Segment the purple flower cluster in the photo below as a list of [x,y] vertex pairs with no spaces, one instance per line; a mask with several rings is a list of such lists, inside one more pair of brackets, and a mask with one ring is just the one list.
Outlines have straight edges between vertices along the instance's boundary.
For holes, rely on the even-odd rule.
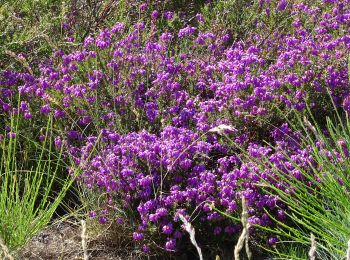
[[[249,210],[249,222],[254,225],[270,226],[274,223],[265,212],[265,208],[282,221],[286,219],[285,207],[276,196],[265,194],[259,186],[271,184],[292,194],[293,188],[285,184],[272,169],[278,169],[296,180],[306,181],[299,169],[307,171],[312,171],[314,164],[312,156],[312,149],[299,146],[301,135],[289,129],[289,125],[285,124],[272,132],[272,137],[276,145],[274,151],[271,147],[250,143],[247,148],[247,153],[251,161],[246,162],[233,154],[232,148],[226,144],[220,144],[219,137],[212,133],[208,133],[204,136],[184,128],[167,127],[158,135],[144,131],[122,135],[112,131],[102,131],[102,137],[106,145],[97,155],[92,157],[89,164],[85,165],[82,180],[86,186],[99,192],[111,195],[102,212],[113,210],[114,205],[122,206],[125,213],[137,209],[139,221],[133,236],[135,240],[141,243],[147,243],[147,237],[152,234],[151,230],[158,229],[166,241],[164,247],[168,250],[173,250],[185,234],[178,214],[182,214],[192,221],[192,225],[199,228],[201,239],[209,234],[216,236],[227,236],[238,233],[241,229],[239,224],[233,225],[224,217],[214,210],[212,206],[234,216],[239,216],[241,207],[240,202],[242,195],[246,199]],[[270,165],[261,171],[260,162],[265,157]],[[89,150],[97,139],[94,139],[82,149]],[[273,245],[276,241],[274,237],[267,237],[266,242]],[[339,145],[347,152],[347,145],[340,141]],[[329,153],[326,149],[322,149],[324,153]],[[122,223],[129,221],[125,218]],[[308,185],[313,185],[309,180]]]
[[[221,134],[209,131],[220,125],[233,125],[236,131],[228,131],[227,135],[247,150],[252,159],[267,158],[274,165],[297,179],[303,180],[302,174],[284,157],[287,152],[295,164],[306,169],[313,163],[310,151],[300,148],[297,141],[300,137],[285,125],[272,133],[277,149],[261,146],[256,138],[258,129],[264,129],[267,137],[271,129],[265,122],[272,119],[272,125],[283,120],[276,115],[276,106],[284,112],[291,108],[302,110],[308,105],[316,112],[325,113],[332,106],[327,100],[329,91],[337,104],[350,111],[350,95],[347,63],[350,45],[350,2],[346,0],[327,1],[316,7],[301,3],[293,4],[280,0],[275,12],[289,12],[291,27],[288,31],[279,30],[267,32],[258,21],[258,32],[252,32],[247,39],[228,46],[230,35],[203,31],[189,25],[176,32],[158,31],[152,22],[151,28],[141,22],[131,25],[117,23],[110,29],[105,28],[95,37],[87,37],[81,49],[68,53],[57,51],[51,61],[47,61],[40,66],[40,76],[7,70],[0,75],[0,111],[5,114],[20,113],[26,121],[53,114],[56,124],[66,130],[54,140],[57,147],[64,145],[77,164],[83,166],[84,170],[81,180],[87,187],[109,195],[104,209],[99,212],[101,223],[108,221],[108,212],[117,204],[136,213],[138,222],[133,238],[141,244],[154,229],[161,232],[165,249],[174,250],[184,234],[178,215],[181,214],[190,219],[195,227],[214,235],[238,233],[240,225],[232,225],[212,209],[212,205],[232,215],[239,215],[241,195],[247,199],[249,210],[249,220],[252,224],[271,225],[272,221],[264,211],[266,207],[282,221],[285,217],[283,208],[276,197],[264,194],[258,184],[267,182],[278,185],[275,176],[268,170],[262,172],[254,161],[245,162],[237,156],[237,151]],[[149,15],[152,21],[162,16],[157,10]],[[166,11],[163,15],[168,21],[173,19],[173,13]],[[102,142],[97,153],[93,149],[98,140]],[[16,98],[20,95],[22,101],[18,110]],[[202,23],[204,17],[198,13],[197,20]],[[145,11],[148,5],[142,5],[140,11]]]

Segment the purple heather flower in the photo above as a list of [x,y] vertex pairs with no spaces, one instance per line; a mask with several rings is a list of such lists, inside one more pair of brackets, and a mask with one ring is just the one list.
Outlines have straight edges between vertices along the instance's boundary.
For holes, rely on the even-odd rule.
[[20,110],[21,112],[25,112],[28,111],[29,107],[28,102],[24,101],[21,101],[20,106]]
[[101,31],[99,35],[96,39],[96,46],[100,48],[100,49],[104,49],[108,47],[110,45],[112,38],[111,40],[111,36],[109,30],[105,29],[106,30]]
[[168,210],[164,208],[160,208],[156,210],[156,214],[161,217],[163,217],[168,215]]
[[160,37],[161,40],[166,42],[171,40],[175,37],[170,33],[162,33]]
[[150,251],[150,247],[148,245],[144,244],[142,247],[142,251],[145,253],[149,253]]
[[173,225],[171,224],[166,224],[168,225],[164,225],[162,229],[163,233],[169,235],[173,232]]
[[39,141],[42,142],[46,139],[46,136],[42,134],[40,135],[39,136]]
[[84,43],[83,44],[85,48],[87,48],[94,43],[94,38],[93,38],[90,36],[89,36],[84,39]]
[[146,111],[146,115],[149,121],[152,122],[155,120],[158,115],[158,106],[157,104],[153,102],[148,102],[150,103],[146,103],[145,107]]
[[32,114],[29,112],[25,112],[24,114],[24,118],[27,119],[27,120],[32,118]]
[[2,107],[5,112],[9,112],[11,108],[11,105],[6,103],[4,103],[3,102]]
[[349,95],[344,99],[343,103],[343,107],[346,112],[350,114],[350,95]]
[[337,178],[338,183],[342,186],[344,185],[343,179],[340,177]]
[[7,137],[11,139],[15,139],[17,135],[16,134],[15,132],[9,132],[7,135]]
[[343,153],[346,158],[349,158],[349,153],[348,146],[345,140],[341,139],[343,140],[338,140],[338,142],[337,143]]
[[165,249],[168,251],[174,251],[176,248],[176,240],[174,239],[168,238],[168,240],[165,245]]
[[40,109],[40,113],[45,114],[49,114],[51,111],[51,109],[49,105],[47,104],[45,105],[43,105]]
[[286,216],[283,210],[281,208],[279,211],[278,209],[278,214],[277,215],[278,219],[282,221],[286,219]]
[[144,235],[141,233],[137,232],[133,232],[133,239],[137,241],[140,241],[144,239]]
[[123,225],[124,224],[124,220],[121,218],[117,218],[116,222],[118,223],[116,224]]
[[56,148],[60,149],[62,146],[62,141],[60,136],[57,136],[54,141]]
[[97,215],[98,214],[94,211],[90,211],[89,214],[90,219],[91,218],[95,218]]
[[192,163],[193,162],[189,159],[184,159],[186,160],[182,160],[180,163],[180,165],[181,169],[186,170],[187,170],[191,167]]
[[278,242],[278,238],[275,236],[272,237],[268,239],[268,244],[271,246],[277,245],[275,244]]
[[173,19],[174,17],[174,13],[170,11],[166,11],[164,14],[165,19],[169,21]]
[[100,217],[99,218],[99,223],[103,225],[107,223],[108,221],[108,219],[106,217],[102,216]]
[[156,10],[154,10],[151,15],[151,18],[154,20],[158,19],[160,15],[158,11]]
[[112,27],[111,32],[115,34],[120,33],[124,30],[125,26],[125,24],[121,22],[118,22]]
[[67,74],[65,75],[64,75],[62,79],[64,83],[65,82],[71,81],[71,76]]
[[59,110],[55,110],[54,113],[54,117],[57,119],[62,118],[66,115],[65,114],[63,111]]
[[139,8],[141,12],[147,11],[146,10],[148,5],[146,4],[148,3],[142,3]]
[[197,29],[196,27],[187,26],[187,27],[180,29],[178,33],[178,37],[180,38],[187,37],[195,33]]
[[74,130],[69,130],[71,131],[67,131],[67,137],[72,140],[77,139],[78,139],[79,135],[79,134],[78,132]]
[[197,21],[201,23],[204,22],[204,18],[203,15],[198,13],[197,15],[196,13],[196,17]]
[[284,11],[286,8],[288,4],[287,0],[279,0],[279,2],[277,6],[277,10],[282,11]]

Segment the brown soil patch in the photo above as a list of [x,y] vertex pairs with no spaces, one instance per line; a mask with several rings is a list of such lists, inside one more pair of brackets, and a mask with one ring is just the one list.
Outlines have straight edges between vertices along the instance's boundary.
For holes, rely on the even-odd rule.
[[[81,232],[81,227],[79,224],[75,224],[64,222],[62,222],[47,228],[34,238],[20,251],[18,259],[29,260],[74,260],[83,259],[83,255]],[[141,259],[142,257],[139,251],[130,245],[129,246],[119,239],[112,239],[107,234],[91,237],[87,233],[87,249],[89,256],[89,260],[114,260],[137,259]]]

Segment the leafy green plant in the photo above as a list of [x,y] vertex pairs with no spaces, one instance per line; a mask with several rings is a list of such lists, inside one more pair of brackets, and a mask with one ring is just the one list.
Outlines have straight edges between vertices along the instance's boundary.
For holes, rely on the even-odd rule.
[[[313,233],[316,238],[318,255],[324,259],[341,259],[346,255],[347,245],[350,238],[350,199],[349,195],[350,187],[350,182],[348,174],[350,170],[349,156],[347,148],[350,143],[350,122],[348,116],[343,121],[340,116],[336,122],[327,117],[325,134],[322,127],[316,124],[312,124],[306,120],[303,121],[299,116],[299,126],[301,126],[304,139],[303,147],[309,147],[314,163],[311,172],[306,170],[293,164],[301,173],[305,177],[307,181],[299,181],[290,177],[276,168],[272,168],[281,181],[293,189],[293,193],[290,194],[269,184],[267,189],[271,189],[273,194],[277,194],[281,201],[288,206],[288,216],[292,224],[286,224],[274,219],[278,224],[278,228],[273,230],[277,234],[283,238],[288,238],[296,244],[307,246],[310,244],[310,233]],[[292,163],[291,157],[287,159]],[[287,244],[282,241],[281,244]]]
[[[350,142],[350,123],[348,115],[340,115],[334,105],[334,111],[336,115],[336,120],[327,117],[325,126],[317,124],[309,109],[305,115],[296,112],[297,123],[290,123],[295,131],[299,131],[302,137],[300,143],[302,149],[307,149],[310,153],[310,164],[306,167],[300,167],[291,156],[284,151],[283,155],[290,164],[303,176],[302,180],[292,177],[291,173],[271,163],[267,157],[259,161],[254,160],[259,166],[261,171],[268,169],[272,171],[273,178],[281,184],[279,187],[269,181],[261,185],[267,194],[278,196],[282,203],[287,206],[286,214],[287,220],[281,221],[267,212],[277,224],[277,228],[259,227],[265,230],[276,234],[280,240],[274,249],[265,248],[280,259],[303,259],[310,249],[311,245],[310,234],[314,234],[316,241],[316,256],[320,259],[343,259],[346,254],[350,237],[350,180],[348,174],[350,170],[350,162],[348,149]],[[311,118],[312,124],[305,116]],[[277,148],[271,145],[271,149]]]
[[[16,128],[17,120],[12,116],[11,125],[11,131],[6,134],[1,142],[0,161],[0,236],[4,242],[11,251],[15,250],[22,246],[31,238],[39,232],[51,221],[54,214],[74,181],[74,176],[68,176],[64,179],[58,178],[60,166],[63,162],[62,153],[54,153],[53,143],[50,138],[52,121],[50,119],[46,129],[47,136],[42,144],[37,144],[37,148],[33,153],[34,157],[28,158],[26,163],[21,156],[19,146],[19,136],[14,135],[20,130]],[[25,164],[30,168],[24,168]]]

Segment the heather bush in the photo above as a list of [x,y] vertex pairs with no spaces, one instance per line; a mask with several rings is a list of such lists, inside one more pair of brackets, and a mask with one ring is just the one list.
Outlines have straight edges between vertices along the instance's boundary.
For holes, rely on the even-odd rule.
[[[271,163],[297,179],[304,178],[298,169],[303,167],[312,170],[311,156],[312,152],[299,146],[300,134],[289,129],[286,120],[297,121],[293,109],[302,113],[308,105],[317,123],[324,123],[324,116],[335,110],[329,99],[329,93],[337,109],[349,110],[349,82],[347,69],[350,41],[349,34],[350,1],[317,1],[289,3],[282,1],[239,1],[239,11],[219,17],[213,15],[234,7],[227,0],[213,3],[214,12],[210,13],[210,4],[202,6],[203,14],[195,15],[191,21],[165,9],[165,4],[157,10],[152,9],[152,3],[132,6],[129,18],[104,27],[95,35],[86,35],[80,48],[55,51],[52,58],[40,63],[38,74],[8,70],[2,72],[0,80],[1,90],[0,102],[2,115],[20,112],[22,123],[29,125],[35,134],[49,115],[54,116],[56,148],[64,147],[67,156],[73,158],[76,166],[85,169],[79,179],[81,185],[101,196],[101,208],[91,212],[91,217],[97,217],[102,224],[114,221],[133,227],[133,237],[146,252],[160,245],[170,251],[180,248],[185,234],[178,217],[182,214],[196,229],[202,246],[217,240],[233,240],[241,228],[239,221],[232,223],[217,212],[213,211],[213,207],[236,218],[240,216],[240,200],[243,195],[248,203],[249,222],[266,227],[274,224],[271,218],[285,219],[285,213],[278,196],[266,193],[260,184],[267,182],[280,188],[275,179],[259,169],[254,160],[246,163],[239,154],[245,151],[256,160],[269,156]],[[263,233],[259,234],[252,228],[256,241],[275,245],[276,239]],[[272,142],[276,149],[262,145],[264,140]],[[226,20],[231,30],[219,30]],[[293,163],[289,164],[284,154],[293,155]],[[17,105],[19,94],[22,99],[19,109]],[[211,30],[211,20],[218,26]]]

